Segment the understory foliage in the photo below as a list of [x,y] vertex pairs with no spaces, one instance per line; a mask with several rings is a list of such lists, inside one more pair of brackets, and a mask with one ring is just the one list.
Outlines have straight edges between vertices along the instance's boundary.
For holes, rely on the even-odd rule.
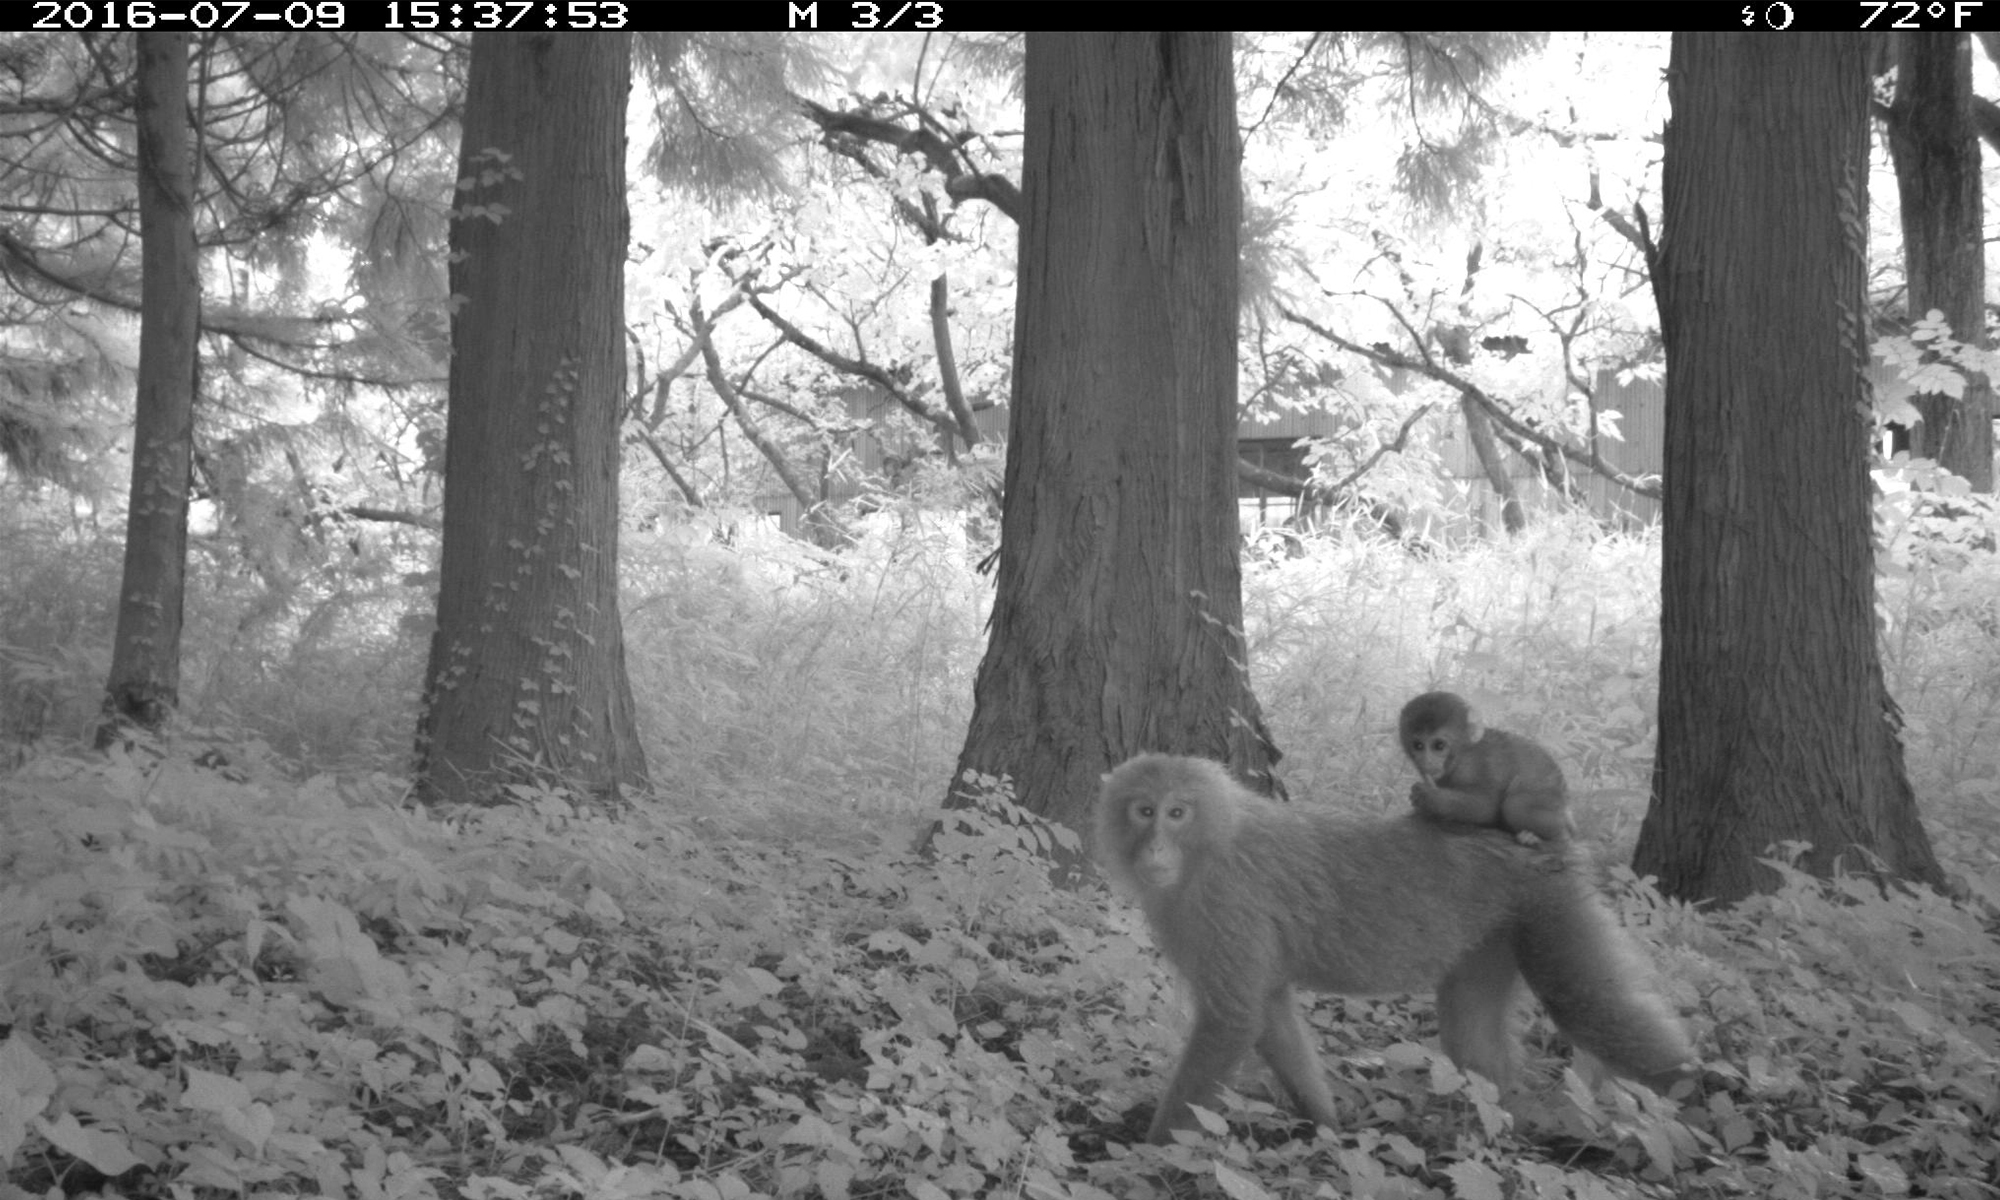
[[1589,1092],[1543,1027],[1531,1039],[1543,1086],[1510,1110],[1440,1056],[1427,1001],[1320,998],[1311,1015],[1349,1125],[1317,1139],[1274,1109],[1253,1073],[1207,1135],[1163,1150],[1132,1146],[1180,1040],[1179,1002],[1131,907],[1096,888],[1057,889],[1041,856],[1057,839],[987,782],[987,807],[952,814],[931,858],[727,836],[649,802],[609,815],[526,790],[516,806],[440,815],[409,808],[387,778],[234,781],[186,762],[92,764],[48,757],[0,788],[0,1021],[1,1196],[357,1195],[375,1200],[790,1196],[1599,1196],[1664,1195],[1985,1197],[2000,1161],[1997,947],[1964,907],[1792,874],[1784,890],[1724,914],[1697,915],[1610,871],[1612,897],[1657,949],[1672,1001],[1688,1014],[1710,1063],[1701,1091],[1680,1105],[1616,1088]]
[[[986,592],[958,526],[905,513],[839,555],[698,537],[629,539],[627,621],[644,735],[663,764],[658,793],[609,812],[525,788],[511,807],[447,813],[409,806],[397,772],[411,718],[389,682],[413,638],[387,586],[314,628],[311,654],[269,652],[218,575],[189,650],[217,681],[202,729],[110,761],[65,749],[52,716],[0,788],[0,1197],[355,1196],[368,1200],[625,1200],[629,1197],[1268,1196],[1490,1197],[1991,1195],[2000,1165],[2000,952],[1990,931],[2000,896],[1994,522],[1977,496],[1930,504],[1884,489],[1883,642],[1927,825],[1965,902],[1790,873],[1782,891],[1718,913],[1670,905],[1620,869],[1644,807],[1657,657],[1657,542],[1547,521],[1520,538],[1422,554],[1361,536],[1256,552],[1246,564],[1246,640],[1296,802],[1386,814],[1404,805],[1409,775],[1390,741],[1396,704],[1433,684],[1476,694],[1497,723],[1546,740],[1564,763],[1609,895],[1654,953],[1707,1061],[1701,1089],[1678,1103],[1583,1084],[1545,1023],[1529,1034],[1538,1086],[1507,1105],[1441,1058],[1428,999],[1315,997],[1310,1018],[1346,1122],[1324,1138],[1288,1119],[1251,1069],[1207,1136],[1164,1149],[1135,1146],[1181,1043],[1185,1010],[1132,905],[1096,887],[1054,887],[1041,855],[1060,841],[984,780],[985,808],[951,812],[928,860],[906,849],[933,817],[969,692]],[[61,578],[95,557],[25,554],[0,586],[13,700],[38,695],[50,714],[90,709],[95,614]]]

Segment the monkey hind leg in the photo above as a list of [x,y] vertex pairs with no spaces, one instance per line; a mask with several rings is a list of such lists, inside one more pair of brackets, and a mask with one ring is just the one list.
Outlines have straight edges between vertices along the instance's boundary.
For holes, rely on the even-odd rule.
[[1263,1032],[1257,1043],[1257,1050],[1278,1077],[1296,1108],[1318,1124],[1338,1129],[1337,1116],[1319,1056],[1315,1049],[1292,988],[1288,986],[1280,989],[1271,996],[1266,1005]]
[[1448,1057],[1462,1069],[1474,1070],[1487,1077],[1504,1093],[1515,1084],[1518,1074],[1520,976],[1513,940],[1504,933],[1490,939],[1458,961],[1438,985],[1436,999],[1442,1045]]
[[1692,1076],[1698,1062],[1683,1024],[1656,989],[1653,966],[1573,868],[1549,877],[1545,890],[1525,909],[1513,943],[1521,971],[1557,1026],[1573,1043],[1615,1074],[1635,1080],[1665,1094],[1677,1080]]

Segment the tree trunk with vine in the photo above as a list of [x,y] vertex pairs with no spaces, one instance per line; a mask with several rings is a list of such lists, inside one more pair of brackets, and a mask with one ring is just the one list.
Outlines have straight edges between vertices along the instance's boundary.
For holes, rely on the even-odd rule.
[[488,803],[504,797],[507,784],[563,782],[605,796],[647,780],[625,665],[618,591],[619,422],[624,393],[623,282],[627,228],[624,176],[630,40],[624,35],[480,34],[473,37],[457,198],[450,240],[454,299],[440,595],[419,734],[419,785],[432,800]]

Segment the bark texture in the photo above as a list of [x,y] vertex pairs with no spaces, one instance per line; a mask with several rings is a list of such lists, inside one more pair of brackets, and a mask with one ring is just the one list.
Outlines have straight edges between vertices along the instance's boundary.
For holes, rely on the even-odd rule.
[[188,36],[178,33],[137,34],[138,189],[142,269],[139,365],[127,530],[116,633],[98,745],[109,745],[126,724],[157,731],[177,707],[186,574],[186,557],[200,305],[197,251],[193,223],[193,165],[187,104],[189,72]]
[[644,783],[646,774],[625,667],[617,591],[619,422],[624,395],[625,117],[630,68],[628,37],[620,34],[481,33],[474,36],[451,246],[454,311],[440,596],[418,744],[421,787],[430,800],[492,802],[508,782],[562,780],[601,795]]
[[[1900,201],[1910,319],[1917,320],[1934,310],[1942,312],[1956,339],[1974,347],[1984,347],[1985,285],[1981,151],[1973,116],[1972,45],[1967,34],[1905,33],[1897,35],[1897,87],[1888,125]],[[1963,395],[1920,394],[1912,399],[1923,419],[1914,431],[1913,450],[1967,479],[1980,494],[1993,491],[1992,386],[1984,374],[1974,372]]]
[[1864,299],[1869,78],[1861,35],[1804,33],[1779,39],[1732,33],[1675,34],[1668,78],[1673,115],[1665,142],[1664,223],[1658,278],[1667,359],[1664,497],[1663,648],[1654,792],[1634,861],[1673,897],[1730,900],[1774,886],[1779,876],[1756,860],[1788,840],[1812,843],[1804,865],[1819,873],[1880,864],[1889,874],[1935,883],[1941,878],[1905,772],[1898,711],[1885,690],[1875,623]]
[[970,772],[1014,778],[1017,799],[1031,810],[1082,830],[1102,772],[1142,749],[1225,758],[1253,781],[1266,781],[1274,758],[1246,673],[1241,614],[1236,474],[1239,167],[1229,36],[1222,33],[1028,34],[1025,144],[1014,367],[1000,552],[990,642],[975,684],[975,710],[953,788]]

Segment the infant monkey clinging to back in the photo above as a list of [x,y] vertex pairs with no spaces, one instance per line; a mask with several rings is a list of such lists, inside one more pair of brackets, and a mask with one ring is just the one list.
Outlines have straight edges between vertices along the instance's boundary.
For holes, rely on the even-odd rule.
[[1419,772],[1420,781],[1412,786],[1410,798],[1414,808],[1429,818],[1508,831],[1524,844],[1567,842],[1574,834],[1564,776],[1551,754],[1532,739],[1483,726],[1464,699],[1453,693],[1434,690],[1415,697],[1403,707],[1399,720],[1400,747]]

